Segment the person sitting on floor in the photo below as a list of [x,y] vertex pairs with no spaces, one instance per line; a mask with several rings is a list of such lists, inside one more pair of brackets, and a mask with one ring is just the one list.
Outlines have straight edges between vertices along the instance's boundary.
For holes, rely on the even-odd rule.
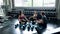
[[28,21],[28,20],[24,14],[23,11],[20,11],[20,13],[18,17],[18,18],[20,25],[20,29],[21,27],[21,26],[25,25],[23,29],[24,30],[26,26],[26,24]]
[[37,12],[35,10],[33,15],[34,16],[32,16],[29,18],[31,22],[31,31],[33,31],[34,27],[34,26],[36,23],[37,16]]
[[46,28],[46,24],[44,23],[46,23],[45,18],[44,20],[40,14],[37,15],[37,21],[36,19],[37,25],[36,30],[38,34],[41,34],[44,30]]

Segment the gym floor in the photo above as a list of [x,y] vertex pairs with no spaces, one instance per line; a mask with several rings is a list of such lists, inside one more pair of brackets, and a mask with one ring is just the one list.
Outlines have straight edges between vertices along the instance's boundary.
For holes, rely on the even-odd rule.
[[[3,25],[6,27],[1,27],[0,25],[0,34],[37,34],[37,31],[36,30],[32,31],[26,31],[28,30],[22,31],[18,28],[20,27],[15,28],[15,25],[20,23],[18,21],[17,19],[9,19],[11,20],[7,20],[9,21],[5,23],[8,23],[8,25]],[[43,34],[51,34],[56,32],[60,32],[60,26],[57,24],[51,23],[47,23],[47,27],[45,31],[44,30]]]

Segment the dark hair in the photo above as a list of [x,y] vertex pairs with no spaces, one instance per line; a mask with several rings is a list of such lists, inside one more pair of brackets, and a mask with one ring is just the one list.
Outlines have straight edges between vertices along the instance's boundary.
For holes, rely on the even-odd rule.
[[42,19],[42,17],[38,12],[37,19],[37,20]]
[[42,11],[41,14],[44,15],[45,15],[45,12]]
[[43,13],[42,11],[42,15],[45,15],[44,11]]
[[21,11],[20,10],[19,15],[21,15]]

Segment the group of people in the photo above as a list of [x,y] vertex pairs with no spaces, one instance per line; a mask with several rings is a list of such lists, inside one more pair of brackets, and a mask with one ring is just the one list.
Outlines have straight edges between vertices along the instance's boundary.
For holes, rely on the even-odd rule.
[[[20,30],[23,25],[23,30],[25,30],[26,26],[28,25],[28,31],[30,30],[30,26],[32,28],[32,32],[35,25],[37,25],[37,27],[34,28],[36,29],[37,32],[40,33],[40,30],[45,29],[47,27],[47,18],[46,18],[44,11],[42,11],[40,13],[37,13],[37,11],[34,11],[33,15],[31,17],[28,18],[24,15],[23,11],[20,11],[18,18],[20,24]],[[34,26],[32,26],[33,24]],[[42,29],[41,29],[42,26]],[[32,27],[31,26],[32,26]]]

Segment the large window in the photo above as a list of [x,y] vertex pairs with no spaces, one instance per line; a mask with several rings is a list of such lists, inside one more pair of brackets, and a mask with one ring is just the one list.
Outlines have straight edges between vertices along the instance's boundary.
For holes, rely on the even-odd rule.
[[3,5],[3,0],[0,0],[0,6]]
[[0,16],[4,16],[5,15],[2,8],[1,7],[3,4],[3,0],[0,0]]
[[33,0],[15,0],[14,4],[15,4],[16,7],[31,7],[32,2],[31,1]]
[[43,5],[43,0],[33,0],[33,7],[42,7]]
[[55,0],[14,0],[15,7],[55,7]]
[[44,7],[55,7],[55,0],[44,0]]

